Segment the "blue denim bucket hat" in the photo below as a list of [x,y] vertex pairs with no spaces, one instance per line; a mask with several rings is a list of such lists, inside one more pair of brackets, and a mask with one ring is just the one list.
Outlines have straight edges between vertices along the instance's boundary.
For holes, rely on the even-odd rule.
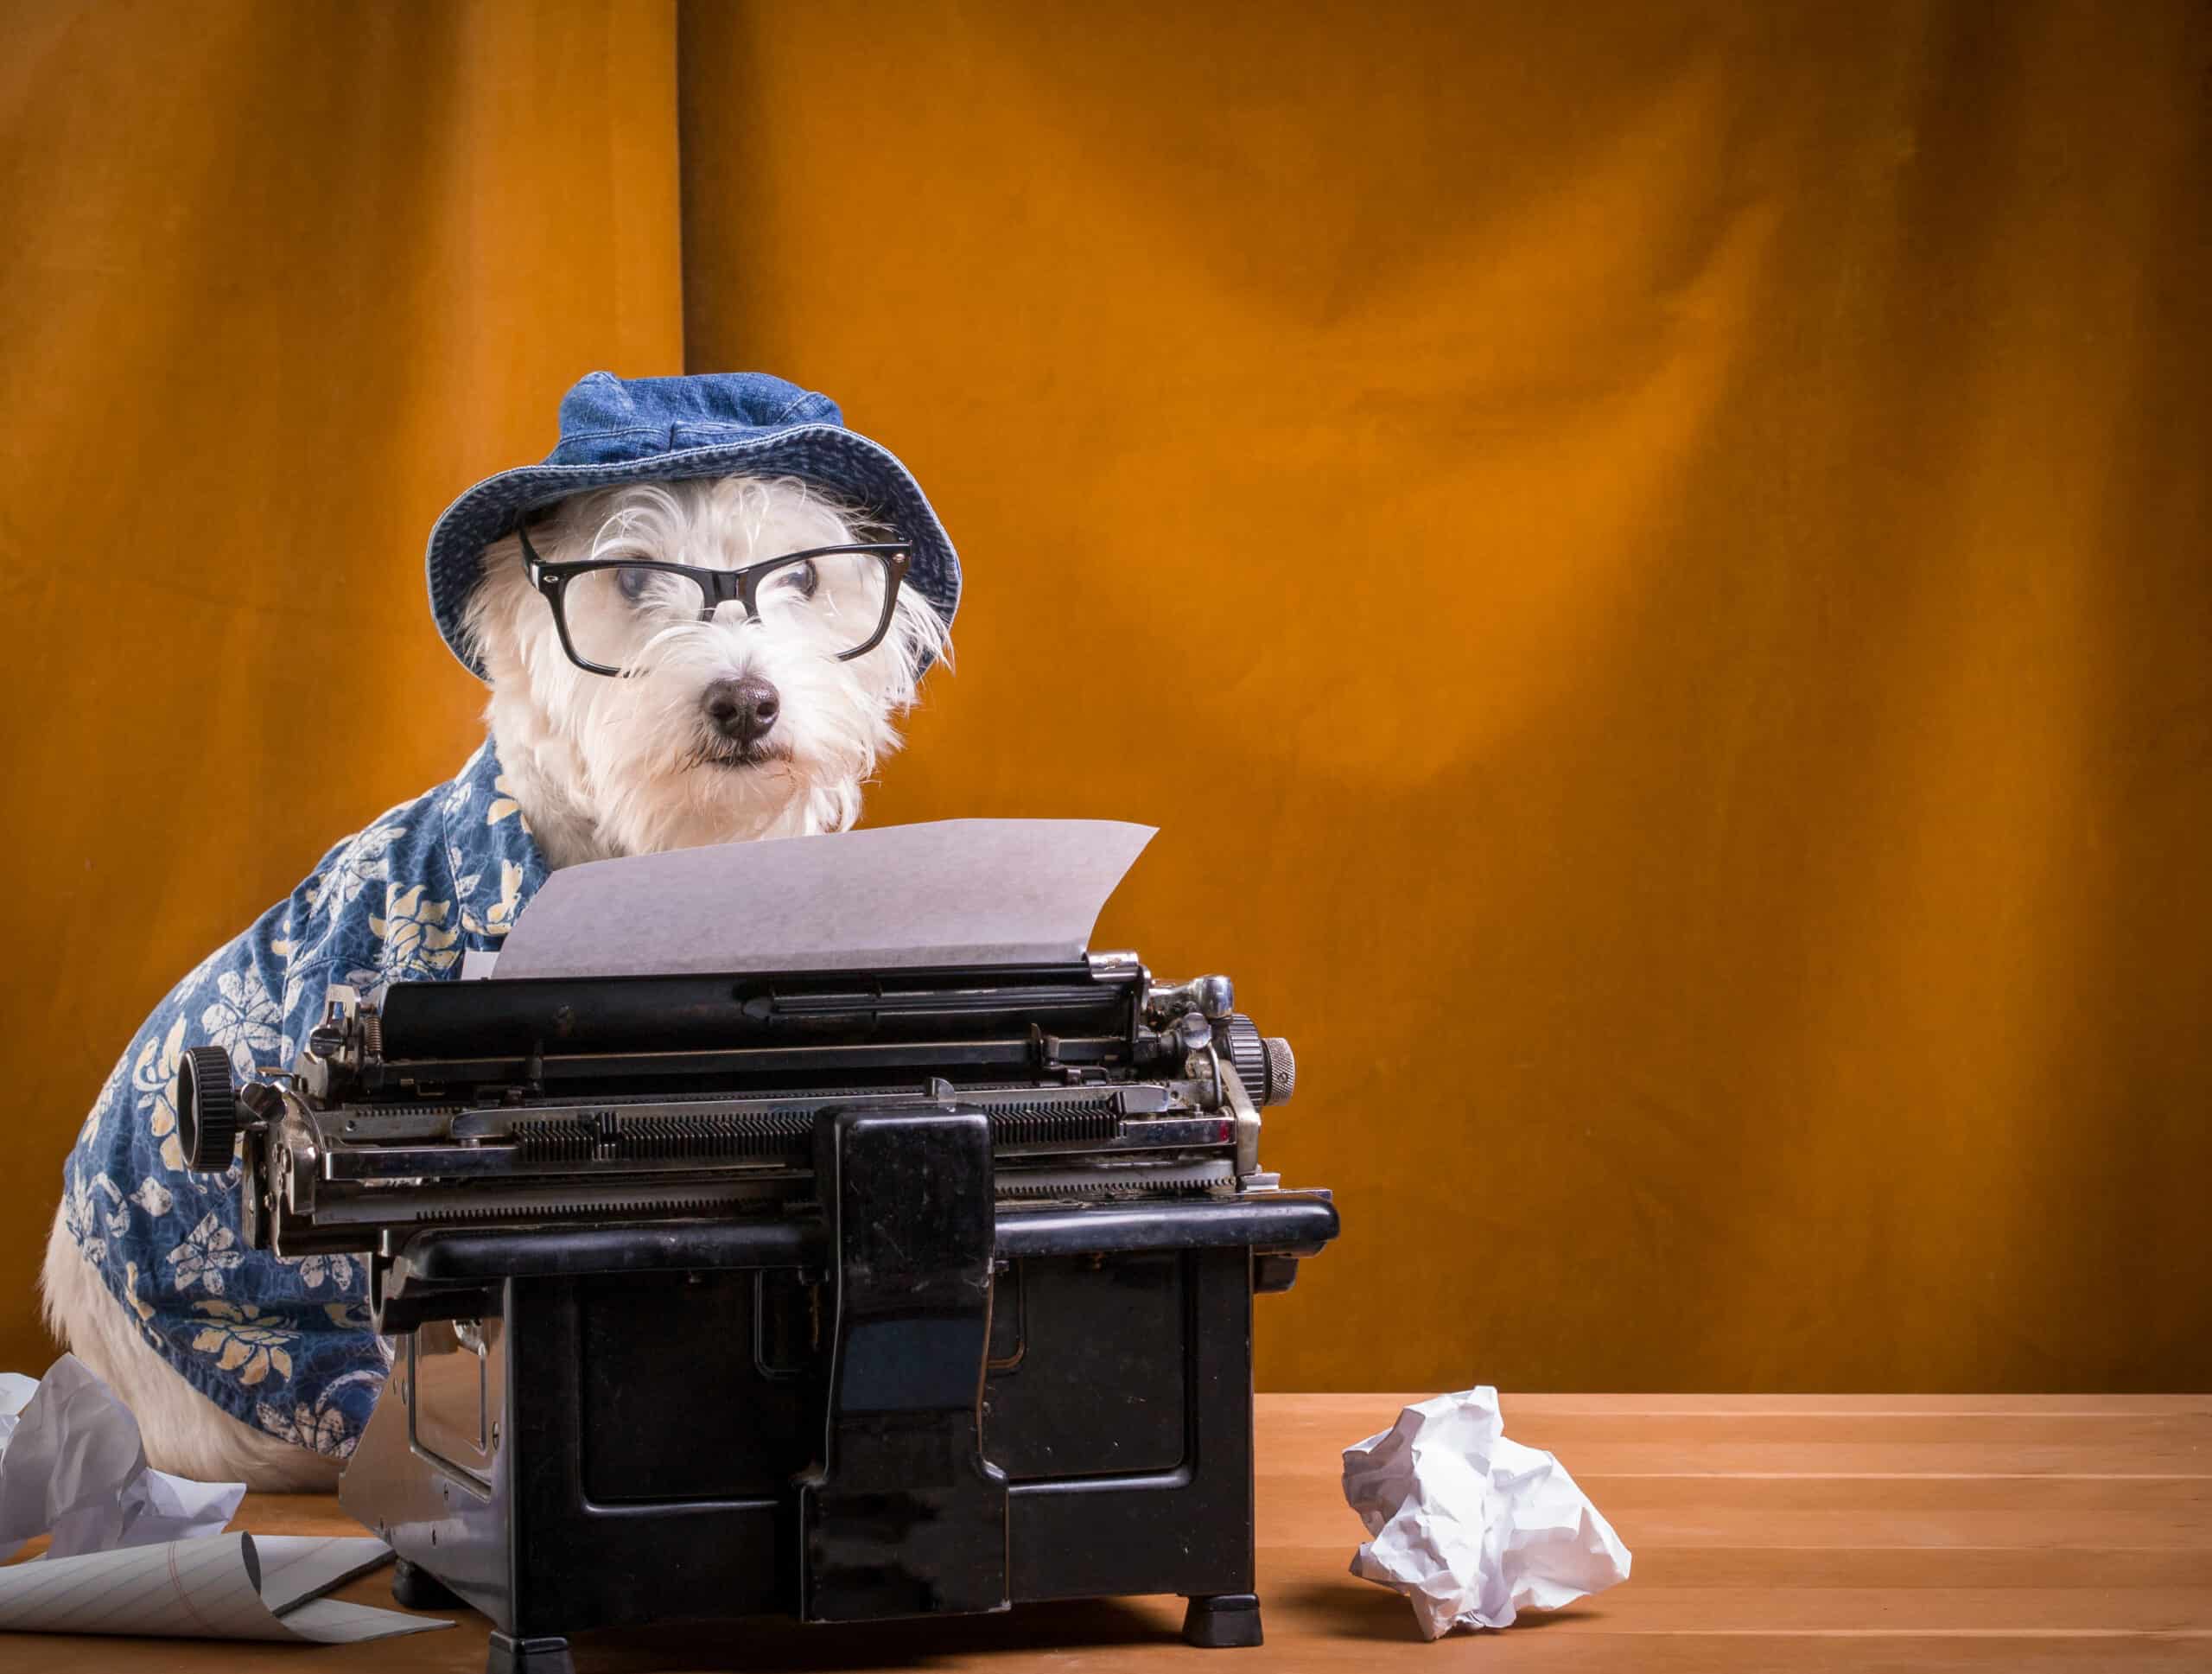
[[960,567],[953,547],[915,479],[887,449],[844,427],[839,408],[830,398],[766,373],[741,372],[627,379],[594,371],[570,388],[559,407],[559,442],[542,463],[502,471],[467,489],[444,511],[431,531],[426,558],[432,613],[448,648],[480,679],[486,672],[465,640],[462,627],[467,601],[480,579],[485,547],[513,530],[529,511],[579,493],[613,486],[731,474],[791,476],[832,489],[881,519],[913,547],[907,579],[950,625],[960,592]]

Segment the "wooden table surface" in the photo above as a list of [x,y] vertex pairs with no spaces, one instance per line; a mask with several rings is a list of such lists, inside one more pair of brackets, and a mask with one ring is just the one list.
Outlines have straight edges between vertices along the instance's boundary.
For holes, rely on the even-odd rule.
[[[1001,1617],[817,1630],[779,1620],[584,1636],[575,1647],[579,1674],[700,1670],[1630,1670],[1641,1674],[1742,1670],[2212,1670],[2212,1397],[1506,1397],[1507,1434],[1558,1454],[1634,1552],[1633,1578],[1609,1593],[1504,1631],[1421,1642],[1404,1601],[1345,1573],[1360,1530],[1338,1493],[1338,1450],[1395,1418],[1399,1396],[1275,1396],[1259,1402],[1259,1558],[1267,1645],[1258,1651],[1200,1652],[1179,1643],[1180,1601],[1146,1599],[1026,1607]],[[466,1612],[455,1628],[373,1645],[323,1648],[29,1636],[0,1637],[0,1668],[61,1671],[172,1668],[275,1674],[282,1669],[480,1671],[487,1624]],[[327,1496],[250,1496],[236,1525],[259,1532],[357,1532]],[[336,1596],[388,1606],[387,1571],[353,1582]]]

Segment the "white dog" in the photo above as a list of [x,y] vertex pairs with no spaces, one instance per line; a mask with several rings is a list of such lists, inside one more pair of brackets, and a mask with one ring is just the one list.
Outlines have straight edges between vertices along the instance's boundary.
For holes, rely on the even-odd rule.
[[[944,657],[958,571],[946,544],[931,593],[906,583],[910,555],[944,538],[917,489],[887,525],[838,490],[794,474],[673,475],[718,454],[711,423],[677,428],[576,474],[643,478],[540,504],[512,531],[455,557],[432,541],[433,595],[449,640],[490,681],[489,742],[461,776],[335,846],[302,888],[179,984],[126,1053],[80,1135],[43,1264],[48,1324],[138,1416],[150,1463],[182,1474],[281,1489],[329,1486],[359,1431],[386,1362],[366,1322],[360,1264],[346,1257],[284,1261],[245,1249],[237,1235],[236,1177],[185,1172],[175,1136],[175,1062],[185,1046],[222,1045],[242,1074],[284,1069],[328,982],[453,976],[467,947],[493,947],[547,869],[679,847],[845,829],[929,663]],[[802,395],[777,381],[745,373],[727,450],[739,458],[785,459],[784,437],[866,453],[820,397],[781,411],[755,398]],[[617,381],[596,373],[593,400],[693,395],[702,379]],[[563,408],[563,434],[628,435],[619,422],[594,431],[571,414],[589,379]],[[441,565],[481,564],[474,588],[441,588]],[[545,487],[544,467],[507,474]]]

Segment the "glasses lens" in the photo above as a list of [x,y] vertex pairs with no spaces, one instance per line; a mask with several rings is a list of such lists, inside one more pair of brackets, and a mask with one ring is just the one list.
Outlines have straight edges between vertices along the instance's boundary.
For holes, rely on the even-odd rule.
[[883,555],[871,552],[830,552],[762,570],[757,585],[754,605],[763,621],[776,623],[810,639],[823,654],[832,656],[864,646],[875,637],[886,614],[891,574]]
[[657,635],[671,627],[699,621],[706,608],[705,594],[696,581],[680,574],[640,567],[612,567],[588,570],[572,576],[563,588],[563,611],[571,645],[582,660],[613,668],[625,668],[646,651]]

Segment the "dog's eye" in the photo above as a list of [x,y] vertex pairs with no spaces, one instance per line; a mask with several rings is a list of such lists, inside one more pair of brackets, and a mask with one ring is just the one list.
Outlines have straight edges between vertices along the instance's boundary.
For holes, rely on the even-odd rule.
[[774,588],[801,600],[811,599],[817,591],[818,579],[815,563],[810,560],[804,560],[777,571],[771,584]]
[[626,568],[618,572],[619,590],[626,601],[634,604],[641,601],[652,589],[657,578],[655,571],[640,568]]

